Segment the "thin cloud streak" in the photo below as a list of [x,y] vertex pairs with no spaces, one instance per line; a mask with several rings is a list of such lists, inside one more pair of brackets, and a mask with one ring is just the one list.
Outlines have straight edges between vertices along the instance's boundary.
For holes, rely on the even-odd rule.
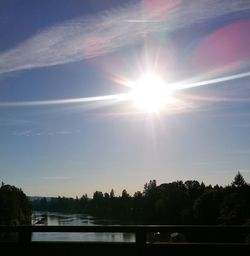
[[250,76],[250,72],[244,72],[246,73],[241,73],[229,76],[227,76],[216,78],[214,79],[201,81],[193,83],[181,84],[175,84],[171,85],[176,89],[174,90],[181,90],[190,88],[203,86],[220,83],[223,82],[234,80],[243,78],[248,77]]
[[[132,4],[127,4],[119,8],[114,8],[110,10],[96,14],[95,16],[85,16],[55,25],[44,30],[25,41],[21,42],[19,45],[0,54],[0,74],[15,71],[25,70],[34,68],[50,66],[78,61],[103,55],[114,51],[122,47],[138,43],[143,40],[145,33],[153,33],[157,32],[168,33],[184,27],[191,26],[194,24],[206,22],[215,18],[235,12],[250,10],[250,2],[245,0],[231,1],[224,0],[220,1],[197,1],[195,0],[181,3],[180,1],[170,1],[159,0],[154,3],[152,10],[144,10],[142,3]],[[206,9],[206,12],[201,11]]]
[[26,130],[22,131],[16,131],[12,134],[15,136],[19,137],[28,136],[26,137],[30,136],[31,132],[31,130]]
[[45,131],[41,131],[24,130],[20,131],[15,131],[11,134],[18,137],[26,137],[49,136],[66,136],[71,135],[79,132],[75,131],[65,130],[53,131],[49,131],[51,130]]
[[22,119],[10,119],[0,118],[0,126],[27,126],[27,125],[31,126],[35,126],[39,125],[39,123],[34,121]]
[[[70,99],[48,100],[33,101],[13,102],[0,102],[0,107],[17,107],[40,106],[58,105],[71,104],[75,104],[91,102],[104,101],[126,101],[134,99],[130,93],[124,93],[122,94],[118,94],[98,96],[93,97],[77,98]],[[229,76],[221,77],[209,80],[186,84],[178,83],[171,84],[173,92],[176,91],[181,90],[208,85],[215,84],[227,81],[239,79],[250,76],[250,72],[244,72],[246,73],[241,73]],[[219,99],[211,99],[209,100],[220,101],[218,100],[230,101],[230,99],[222,99],[218,98]],[[239,99],[237,100],[231,99],[233,101],[248,101],[248,99]],[[178,105],[182,105],[185,103],[179,104],[182,103],[173,97],[173,101],[178,101]]]
[[18,107],[37,106],[41,106],[69,104],[73,104],[91,102],[101,101],[112,100],[126,100],[129,98],[129,94],[115,94],[113,95],[108,95],[91,97],[79,98],[68,99],[52,100],[29,101],[17,102],[0,102],[0,107]]
[[136,19],[132,20],[127,20],[127,22],[136,23],[147,23],[150,22],[148,23],[152,22],[154,23],[158,22],[162,22],[159,20],[145,20],[139,19]]

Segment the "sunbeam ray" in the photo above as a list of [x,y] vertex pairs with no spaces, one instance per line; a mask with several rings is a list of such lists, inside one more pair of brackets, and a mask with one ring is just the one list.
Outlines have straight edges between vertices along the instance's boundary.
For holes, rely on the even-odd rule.
[[246,73],[241,73],[229,76],[226,76],[213,79],[207,80],[191,83],[175,83],[170,86],[172,86],[174,91],[186,89],[190,88],[203,86],[220,83],[220,82],[224,82],[234,80],[243,78],[248,77],[250,76],[250,72],[244,72]]
[[28,101],[8,102],[0,102],[0,107],[12,107],[39,106],[56,105],[69,104],[73,104],[91,102],[101,101],[112,100],[117,100],[119,101],[126,100],[130,97],[129,96],[128,94],[115,94],[111,95],[108,95],[91,97],[79,98],[66,99],[54,100],[48,100],[32,101]]
[[[90,97],[78,98],[64,99],[50,100],[28,101],[5,102],[0,102],[0,107],[14,107],[37,106],[59,105],[70,104],[74,104],[91,102],[104,101],[124,101],[133,100],[133,95],[130,93],[125,93],[121,94],[118,94],[98,96]],[[216,84],[223,82],[249,77],[250,76],[250,72],[244,72],[246,73],[241,73],[229,76],[219,77],[214,79],[201,81],[192,83],[176,83],[170,84],[171,89],[173,92],[187,89],[197,87],[209,85]]]

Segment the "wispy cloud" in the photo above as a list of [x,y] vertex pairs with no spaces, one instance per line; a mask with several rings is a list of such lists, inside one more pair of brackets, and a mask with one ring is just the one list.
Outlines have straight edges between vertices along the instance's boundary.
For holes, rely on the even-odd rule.
[[54,135],[60,136],[64,136],[71,135],[77,133],[79,133],[79,131],[63,130],[52,130],[44,131],[26,130],[22,130],[20,131],[14,131],[13,134],[14,136],[21,137],[29,137],[52,136],[56,136]]
[[69,135],[73,133],[72,131],[66,130],[62,130],[58,132],[58,134],[63,135]]
[[93,97],[77,98],[65,99],[51,100],[31,101],[11,102],[0,102],[0,107],[12,107],[39,106],[55,105],[68,104],[73,104],[82,103],[99,101],[114,100],[126,100],[128,99],[128,95],[126,94],[116,94],[112,95],[106,95]]
[[114,51],[121,47],[137,43],[144,38],[145,33],[160,32],[168,32],[197,23],[205,22],[219,16],[245,10],[250,10],[250,2],[245,0],[231,1],[224,0],[220,1],[198,1],[194,0],[181,3],[177,0],[170,1],[158,0],[154,4],[153,8],[143,8],[142,3],[132,4],[132,3],[91,16],[85,16],[52,26],[36,34],[27,40],[22,42],[17,46],[0,54],[0,73],[6,73],[8,72],[73,62],[98,56]]
[[33,121],[24,119],[12,119],[4,118],[0,118],[0,126],[25,126],[30,125],[35,126],[33,125],[38,125],[38,122]]
[[[203,80],[198,82],[190,83],[182,83],[184,84],[179,83],[173,84],[174,88],[176,88],[176,90],[181,90],[190,88],[203,86],[220,83],[223,82],[235,80],[243,78],[248,77],[250,76],[250,72],[243,72],[245,73],[240,73],[229,76],[218,77],[214,79],[207,80]],[[248,98],[247,101],[249,100]],[[231,100],[232,102],[232,99]],[[242,99],[241,100],[242,102]]]
[[13,135],[19,137],[27,136],[25,137],[27,137],[31,135],[31,130],[25,130],[21,131],[17,131],[13,132]]

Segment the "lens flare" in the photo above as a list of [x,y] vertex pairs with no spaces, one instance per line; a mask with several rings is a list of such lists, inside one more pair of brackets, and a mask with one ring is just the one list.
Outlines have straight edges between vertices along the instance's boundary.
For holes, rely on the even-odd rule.
[[161,111],[166,105],[171,97],[172,93],[172,92],[163,81],[159,76],[152,74],[147,74],[142,76],[139,80],[132,85],[132,88],[131,97],[134,102],[138,108],[146,112],[153,113]]

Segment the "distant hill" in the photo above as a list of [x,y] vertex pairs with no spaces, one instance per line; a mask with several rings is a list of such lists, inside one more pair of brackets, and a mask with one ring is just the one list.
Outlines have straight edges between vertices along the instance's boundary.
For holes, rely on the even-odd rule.
[[46,200],[47,202],[51,200],[51,199],[55,197],[51,197],[39,196],[29,196],[30,201],[32,202],[36,200],[42,200],[40,199],[46,198]]

